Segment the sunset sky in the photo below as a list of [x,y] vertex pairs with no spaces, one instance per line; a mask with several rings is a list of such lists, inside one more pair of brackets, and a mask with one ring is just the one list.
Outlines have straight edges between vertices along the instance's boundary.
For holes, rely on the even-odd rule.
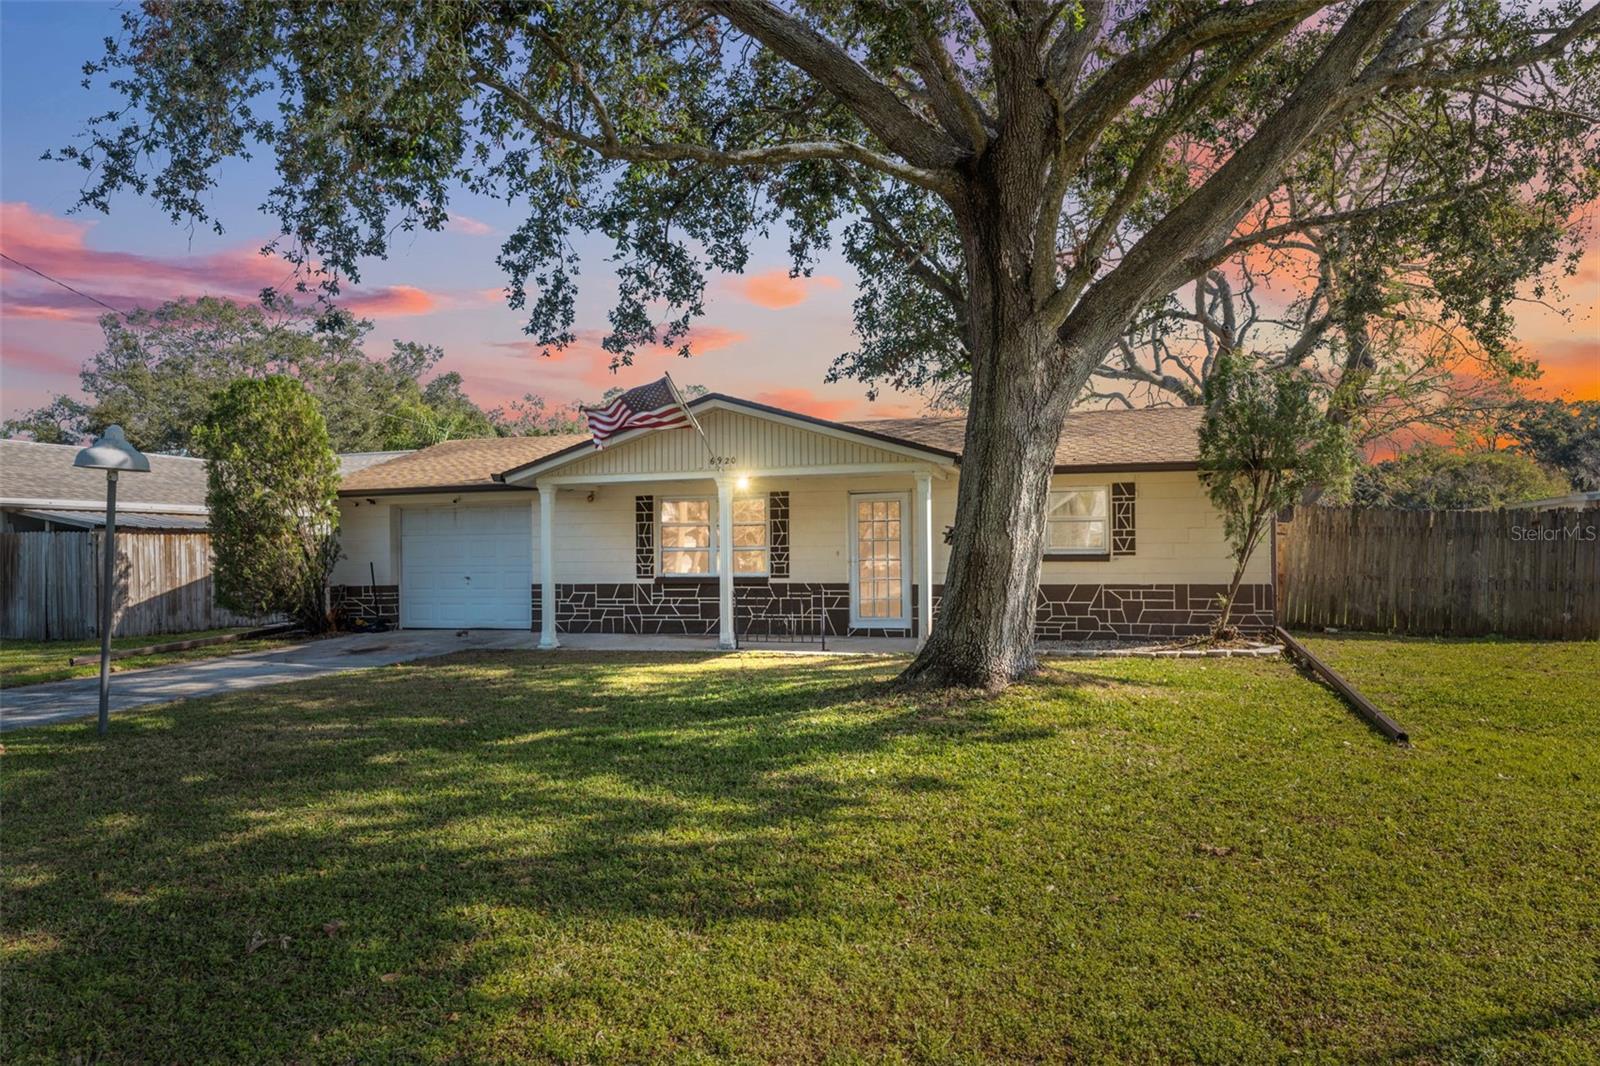
[[[823,376],[834,356],[852,347],[850,310],[857,279],[839,254],[827,255],[810,279],[789,279],[782,239],[756,245],[747,274],[711,279],[707,313],[694,332],[695,357],[686,363],[664,350],[613,376],[599,344],[613,293],[603,242],[578,242],[585,255],[577,328],[580,342],[554,359],[542,359],[521,329],[523,318],[503,302],[504,277],[493,262],[501,240],[522,218],[506,204],[463,196],[451,204],[452,222],[445,233],[401,235],[387,261],[370,261],[344,304],[375,323],[369,355],[385,355],[393,339],[442,345],[445,369],[458,370],[474,400],[489,407],[534,391],[555,405],[596,396],[611,384],[636,385],[670,369],[677,380],[827,417],[891,417],[920,411],[920,397],[889,394],[869,403],[860,384],[824,384]],[[117,32],[117,9],[105,4],[0,3],[0,251],[125,311],[181,296],[215,295],[250,300],[261,288],[288,280],[289,265],[257,253],[274,234],[272,220],[257,210],[274,178],[269,159],[227,165],[211,209],[228,229],[224,236],[176,225],[147,201],[129,193],[115,201],[111,214],[71,213],[82,172],[38,156],[69,141],[87,116],[115,103],[107,92],[80,87],[81,64],[99,54],[101,38]],[[98,305],[5,262],[0,293],[0,412],[8,416],[45,401],[54,392],[76,393],[78,367],[99,347]],[[1593,241],[1579,276],[1564,287],[1571,321],[1534,307],[1519,315],[1524,339],[1547,369],[1539,392],[1600,399],[1600,241]]]

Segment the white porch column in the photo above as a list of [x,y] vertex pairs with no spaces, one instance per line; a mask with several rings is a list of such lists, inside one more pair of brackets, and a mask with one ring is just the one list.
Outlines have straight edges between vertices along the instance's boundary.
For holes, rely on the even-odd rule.
[[917,531],[917,563],[916,580],[920,590],[918,625],[918,646],[928,641],[931,631],[933,612],[933,550],[932,475],[927,472],[917,472],[916,476],[915,527]]
[[558,489],[552,485],[539,487],[540,541],[541,620],[539,649],[554,649],[560,647],[556,632],[556,593],[554,563],[554,516]]
[[734,483],[732,479],[719,477],[716,481],[718,501],[717,539],[720,616],[719,648],[732,650],[736,645],[734,610],[733,559],[733,501]]

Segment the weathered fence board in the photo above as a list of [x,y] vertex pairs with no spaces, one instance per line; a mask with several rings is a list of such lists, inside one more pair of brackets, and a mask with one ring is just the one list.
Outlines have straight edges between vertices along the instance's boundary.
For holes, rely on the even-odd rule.
[[1600,639],[1600,508],[1535,511],[1428,511],[1303,507],[1278,528],[1279,603],[1282,623],[1289,627],[1326,627],[1421,634],[1471,636],[1492,634],[1562,639]]
[[[102,572],[101,535],[98,531],[0,533],[0,636],[15,639],[84,639],[97,635]],[[256,624],[266,620],[239,615],[215,604],[208,533],[119,533],[114,571],[116,606],[112,630],[116,636],[144,635]]]

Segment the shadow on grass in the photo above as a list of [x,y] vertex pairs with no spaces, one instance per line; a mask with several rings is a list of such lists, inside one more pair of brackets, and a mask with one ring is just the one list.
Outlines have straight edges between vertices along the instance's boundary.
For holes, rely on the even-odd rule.
[[1375,1062],[1419,1061],[1428,1062],[1491,1062],[1496,1060],[1493,1046],[1497,1042],[1539,1033],[1563,1031],[1577,1023],[1600,1021],[1600,998],[1588,997],[1568,1001],[1550,1009],[1519,1012],[1488,1019],[1461,1032],[1440,1038],[1421,1040],[1371,1053],[1364,1061]]
[[[924,700],[888,687],[896,662],[879,659],[797,660],[752,657],[721,669],[702,656],[469,654],[201,701],[120,719],[107,742],[76,726],[7,738],[8,926],[26,946],[7,961],[9,1043],[55,1056],[92,1050],[208,1057],[245,1045],[268,1057],[303,1054],[318,1034],[407,995],[374,976],[401,973],[428,985],[429,995],[468,1010],[474,986],[537,948],[485,935],[488,914],[537,930],[549,921],[666,919],[682,930],[730,920],[775,921],[848,909],[848,889],[872,858],[830,843],[890,794],[909,802],[961,788],[934,773],[877,778],[851,772],[852,762],[901,741],[975,749],[1034,740],[1048,731],[1016,727],[979,695]],[[1103,685],[1106,680],[1059,672],[1048,679],[1057,700],[1075,683]]]

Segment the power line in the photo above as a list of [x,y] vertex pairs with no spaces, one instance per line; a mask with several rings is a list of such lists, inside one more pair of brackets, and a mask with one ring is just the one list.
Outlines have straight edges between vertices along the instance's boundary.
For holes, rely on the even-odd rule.
[[[32,273],[74,294],[127,319],[132,319],[131,313],[117,308],[102,300],[9,255],[0,250],[0,258]],[[350,400],[344,400],[345,405],[383,417],[409,423],[427,430],[435,430],[440,427],[410,417],[372,407]],[[446,430],[446,440],[450,439]]]
[[5,253],[0,250],[0,258],[32,273],[64,289],[126,318],[131,317],[130,313],[119,309],[100,299],[50,275]]

